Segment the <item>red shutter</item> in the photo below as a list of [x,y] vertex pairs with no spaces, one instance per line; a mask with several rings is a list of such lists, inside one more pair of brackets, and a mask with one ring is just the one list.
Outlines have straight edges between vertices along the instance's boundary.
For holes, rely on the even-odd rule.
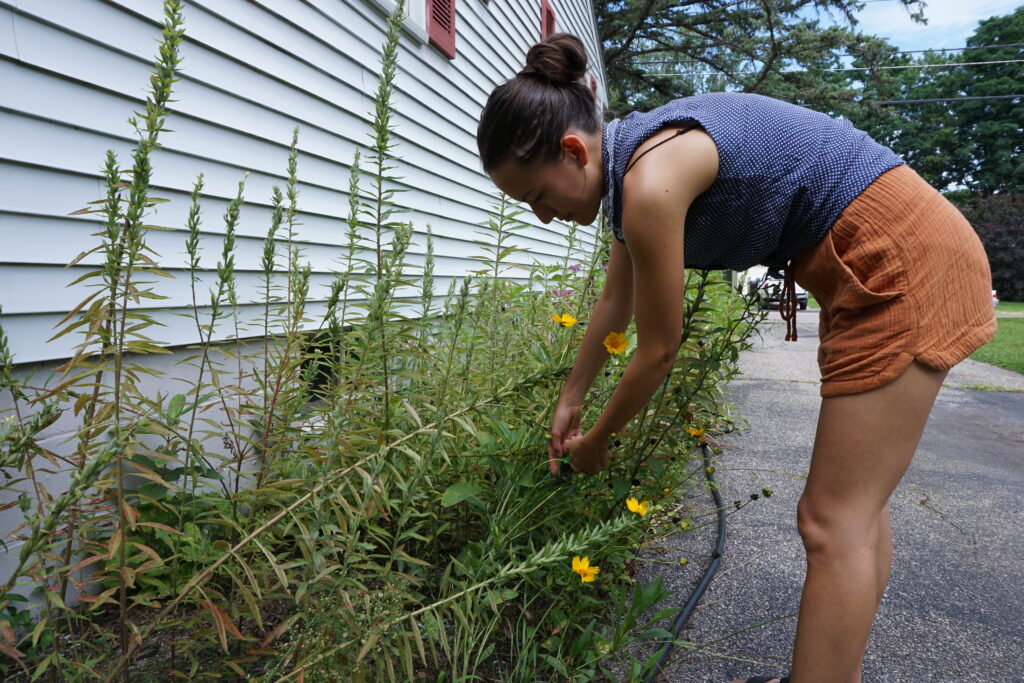
[[548,0],[542,0],[541,7],[541,38],[542,40],[556,32],[556,18],[554,10]]
[[427,8],[427,25],[430,42],[449,58],[453,59],[456,55],[455,42],[455,0],[426,0]]

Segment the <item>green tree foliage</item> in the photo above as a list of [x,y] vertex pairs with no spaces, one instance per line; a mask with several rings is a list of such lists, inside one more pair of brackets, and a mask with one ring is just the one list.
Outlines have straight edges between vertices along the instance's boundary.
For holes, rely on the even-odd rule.
[[[875,41],[852,30],[862,3],[857,0],[761,0],[745,2],[727,0],[596,0],[595,5],[611,92],[610,110],[616,117],[634,109],[647,110],[681,96],[707,91],[726,90],[755,92],[804,104],[823,111],[842,111],[857,104],[856,93],[847,79],[837,78],[825,69],[840,67],[839,55]],[[898,0],[919,20],[921,3],[916,0]],[[852,28],[834,25],[837,20]]]
[[958,67],[939,66],[960,61],[958,56],[943,52],[927,52],[917,56],[897,52],[895,47],[879,38],[871,48],[857,55],[852,65],[869,71],[859,73],[863,106],[848,112],[852,123],[898,153],[920,174],[935,187],[944,188],[959,182],[969,170],[970,142],[962,136],[955,103],[917,100],[934,100],[956,95],[958,88]]
[[[932,51],[917,55],[898,52],[898,48],[882,39],[856,31],[856,17],[863,4],[860,0],[679,0],[595,0],[610,91],[609,113],[617,117],[633,110],[649,110],[680,96],[723,90],[760,93],[847,118],[898,153],[934,186],[948,190],[962,188],[983,194],[1024,191],[1024,167],[1020,160],[1024,108],[1020,99],[948,99],[1024,94],[1024,63],[968,64],[975,62],[1004,62],[1021,58],[1024,39],[1024,6],[1009,14],[983,20],[962,53]],[[914,0],[899,0],[915,20],[926,20],[927,6]]]
[[962,211],[978,232],[988,255],[992,272],[993,288],[997,290],[1001,299],[1024,302],[1024,194],[1009,195],[1005,194],[995,194],[976,198],[962,207]]
[[[854,124],[902,155],[924,177],[939,189],[964,188],[984,194],[999,192],[1018,193],[1024,191],[1024,167],[1020,160],[1024,107],[1021,99],[947,99],[962,97],[998,97],[1024,94],[1024,63],[990,63],[1018,60],[1024,55],[1024,6],[1009,15],[985,19],[967,42],[968,49],[957,55],[941,52],[928,52],[915,58],[893,52],[893,47],[879,40],[875,50],[859,54],[854,66],[871,69],[862,81],[864,106],[848,112]],[[945,100],[936,102],[915,102],[919,100]],[[951,64],[947,68],[932,65]]]
[[[1024,164],[1021,160],[1022,132],[1024,125],[1024,96],[1012,99],[963,101],[959,106],[962,133],[971,143],[972,158],[971,175],[965,179],[965,184],[981,192],[1024,192]],[[1006,46],[967,52],[972,56],[983,55],[985,61],[1020,60],[1024,53],[1019,44],[1024,43],[1024,5],[1008,15],[984,20],[968,42],[970,46],[983,45]],[[982,97],[1024,93],[1024,62],[962,67],[963,95]]]

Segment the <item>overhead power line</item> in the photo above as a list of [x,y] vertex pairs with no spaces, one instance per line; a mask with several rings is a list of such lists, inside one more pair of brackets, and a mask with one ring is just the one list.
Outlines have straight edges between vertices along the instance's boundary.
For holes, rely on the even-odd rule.
[[[932,64],[865,67],[848,67],[819,69],[823,72],[844,72],[859,71],[892,70],[922,68],[955,67],[1019,63],[1024,62],[1023,58],[1013,60],[1002,60],[971,62]],[[707,72],[649,73],[653,76],[699,76],[722,75],[751,75],[755,73],[750,71],[742,72],[732,72],[711,71]],[[782,74],[795,73],[810,73],[806,68],[797,70],[787,70],[777,72]]]
[[[1024,47],[1024,43],[1009,43],[1005,44],[1001,44],[978,46],[968,46],[957,48],[931,48],[914,50],[896,51],[879,53],[883,55],[894,54],[909,54],[931,52],[945,52],[964,51],[982,49],[989,49],[1015,47]],[[857,55],[845,54],[840,56],[859,56]]]
[[[954,48],[933,48],[913,50],[889,51],[878,53],[878,56],[883,56],[905,54],[911,54],[931,52],[951,52],[986,49],[1024,47],[1024,43],[1008,43],[1003,44],[976,46],[969,46]],[[642,65],[671,64],[700,63],[705,63],[700,60],[692,59],[685,60],[657,60],[637,62]],[[837,57],[864,57],[867,55],[857,55],[846,53],[834,55]]]
[[944,98],[921,99],[905,100],[894,100],[874,101],[874,104],[884,105],[903,104],[913,104],[972,100],[1002,100],[1024,98],[1024,94],[1013,94],[1009,95],[983,96],[960,96]]

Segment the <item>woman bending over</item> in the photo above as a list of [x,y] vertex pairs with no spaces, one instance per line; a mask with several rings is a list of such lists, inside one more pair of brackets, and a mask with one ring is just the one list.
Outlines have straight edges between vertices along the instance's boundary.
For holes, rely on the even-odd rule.
[[[614,233],[607,278],[554,411],[548,448],[551,471],[566,451],[575,470],[596,474],[610,463],[609,435],[622,430],[650,399],[674,363],[681,336],[686,268],[743,270],[760,263],[785,272],[791,305],[794,280],[814,295],[821,306],[819,359],[822,399],[808,478],[797,508],[797,525],[808,557],[789,682],[793,683],[857,683],[874,614],[888,579],[892,553],[888,500],[911,461],[946,371],[994,336],[989,264],[977,235],[959,212],[893,153],[844,121],[756,94],[712,93],[678,99],[652,111],[601,124],[593,95],[581,82],[587,60],[581,41],[568,34],[556,34],[530,48],[523,71],[493,91],[481,115],[477,140],[484,169],[503,193],[528,205],[544,224],[556,219],[591,225],[602,205]],[[583,398],[608,355],[601,342],[610,331],[622,332],[635,316],[637,348],[602,414],[584,433],[580,424]],[[790,336],[795,336],[795,311],[790,310]]]

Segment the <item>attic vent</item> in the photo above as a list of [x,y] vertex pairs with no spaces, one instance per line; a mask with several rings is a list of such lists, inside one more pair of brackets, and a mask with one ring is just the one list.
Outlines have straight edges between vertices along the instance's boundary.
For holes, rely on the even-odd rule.
[[427,0],[428,32],[431,43],[450,59],[456,58],[455,44],[455,0]]
[[542,0],[541,9],[541,39],[546,38],[556,32],[556,16],[553,8],[548,0]]

